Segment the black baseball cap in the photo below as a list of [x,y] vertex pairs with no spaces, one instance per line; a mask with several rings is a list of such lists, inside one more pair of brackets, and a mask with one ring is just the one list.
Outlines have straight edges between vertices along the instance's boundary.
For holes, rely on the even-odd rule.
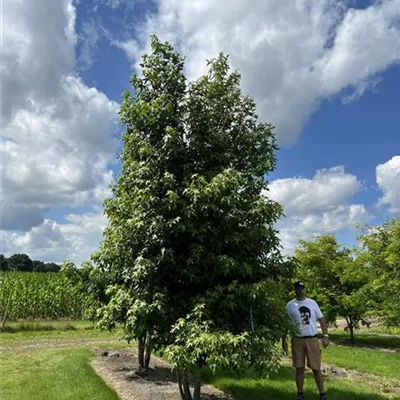
[[303,281],[298,281],[294,283],[294,288],[297,289],[301,288],[304,289],[305,287],[305,285]]

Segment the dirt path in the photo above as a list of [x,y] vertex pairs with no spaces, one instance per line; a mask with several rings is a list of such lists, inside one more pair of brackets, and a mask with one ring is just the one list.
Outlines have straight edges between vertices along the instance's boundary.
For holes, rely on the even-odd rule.
[[56,339],[50,339],[46,340],[30,340],[18,341],[18,344],[2,345],[0,347],[0,352],[7,351],[15,351],[38,350],[54,348],[62,348],[85,347],[93,347],[101,345],[109,345],[121,343],[121,340],[89,339],[62,340],[62,339],[54,340]]
[[326,364],[325,363],[322,367],[323,375],[335,378],[342,378],[351,380],[356,383],[360,386],[367,386],[376,388],[377,394],[386,397],[390,399],[400,399],[400,380],[393,378],[388,378],[380,376],[365,373],[352,369],[343,368]]
[[[98,375],[102,377],[106,384],[114,388],[117,392],[121,400],[179,400],[181,399],[175,374],[171,373],[170,365],[160,358],[152,356],[150,367],[153,369],[147,374],[139,371],[137,352],[136,348],[121,351],[105,350],[95,350],[95,357],[91,364]],[[215,399],[224,400],[233,399],[210,385],[201,385],[202,399],[207,400]]]

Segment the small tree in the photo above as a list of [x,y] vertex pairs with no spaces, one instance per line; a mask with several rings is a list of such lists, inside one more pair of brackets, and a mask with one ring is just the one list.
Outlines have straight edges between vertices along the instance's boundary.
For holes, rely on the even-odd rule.
[[374,299],[376,303],[378,313],[383,319],[386,325],[391,326],[400,326],[400,300],[399,296],[400,290],[400,218],[390,220],[381,226],[365,228],[368,231],[359,237],[360,247],[359,256],[366,268],[370,270],[371,279],[370,290],[370,297]]
[[300,245],[295,251],[295,257],[299,265],[298,276],[307,281],[308,293],[320,303],[327,320],[332,322],[339,316],[345,317],[352,342],[354,341],[354,329],[365,313],[372,308],[373,302],[368,293],[368,285],[370,281],[370,275],[369,271],[360,260],[356,258],[349,249],[340,247],[333,235],[323,235],[311,241],[300,240]]
[[[126,128],[123,138],[124,146],[121,154],[122,172],[105,207],[110,223],[105,232],[100,251],[93,257],[99,266],[121,278],[121,282],[110,289],[111,302],[103,310],[103,322],[107,325],[122,321],[127,339],[137,339],[148,347],[163,346],[166,356],[177,371],[181,396],[183,400],[200,399],[200,367],[207,365],[214,369],[224,367],[270,369],[277,365],[278,354],[275,344],[288,329],[280,281],[287,272],[288,263],[282,263],[277,234],[273,225],[282,213],[281,206],[262,195],[268,188],[263,176],[274,169],[276,144],[271,124],[258,124],[254,101],[241,94],[239,72],[230,72],[227,57],[222,55],[208,63],[209,73],[193,83],[187,85],[183,72],[183,59],[168,43],[162,44],[153,36],[151,54],[143,57],[142,77],[133,76],[134,94],[125,92],[120,112],[121,122]],[[191,393],[188,378],[190,373],[194,374],[195,388]]]

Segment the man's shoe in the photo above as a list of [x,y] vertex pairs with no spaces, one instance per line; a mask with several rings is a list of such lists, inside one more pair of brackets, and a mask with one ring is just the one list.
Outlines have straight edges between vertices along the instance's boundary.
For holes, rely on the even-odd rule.
[[298,394],[296,398],[296,400],[304,400],[304,395],[302,394]]
[[327,395],[325,394],[320,394],[319,400],[327,400]]

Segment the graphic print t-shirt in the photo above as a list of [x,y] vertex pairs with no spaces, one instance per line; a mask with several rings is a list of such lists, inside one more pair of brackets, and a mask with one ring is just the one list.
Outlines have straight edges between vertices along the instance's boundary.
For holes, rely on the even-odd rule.
[[317,333],[317,319],[324,317],[318,305],[315,301],[311,299],[306,299],[301,301],[294,299],[287,304],[286,308],[290,318],[294,322],[299,326],[299,332],[298,336],[315,336]]

